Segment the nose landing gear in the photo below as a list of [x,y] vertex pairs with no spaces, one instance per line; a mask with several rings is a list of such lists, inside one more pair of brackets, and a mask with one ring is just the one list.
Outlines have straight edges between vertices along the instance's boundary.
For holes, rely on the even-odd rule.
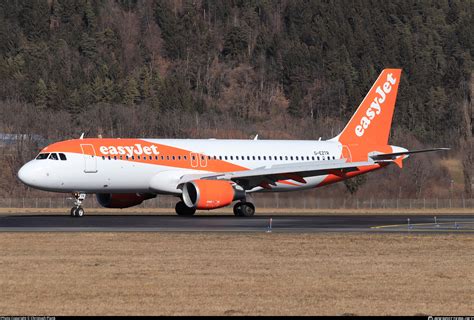
[[72,217],[82,217],[84,214],[84,210],[82,207],[82,203],[85,199],[86,198],[86,194],[84,193],[73,193],[74,199],[75,197],[74,206],[71,208],[70,213]]

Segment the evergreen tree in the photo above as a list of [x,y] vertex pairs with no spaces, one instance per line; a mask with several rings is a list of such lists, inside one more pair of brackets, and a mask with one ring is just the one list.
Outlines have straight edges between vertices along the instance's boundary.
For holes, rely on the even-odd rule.
[[40,78],[37,83],[36,87],[35,98],[35,104],[40,107],[45,107],[46,105],[48,92],[47,87],[43,79]]

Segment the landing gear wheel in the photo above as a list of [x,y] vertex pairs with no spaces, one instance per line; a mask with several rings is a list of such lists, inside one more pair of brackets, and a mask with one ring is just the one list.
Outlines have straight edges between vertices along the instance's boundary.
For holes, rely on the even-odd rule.
[[84,216],[84,210],[82,207],[82,203],[85,199],[86,198],[86,194],[84,193],[75,192],[72,194],[75,200],[74,202],[74,206],[72,207],[70,211],[70,215],[73,217],[80,217]]
[[233,210],[235,216],[242,216],[242,212],[241,209],[242,203],[239,202],[234,205]]
[[180,201],[176,204],[175,209],[176,213],[181,216],[192,216],[195,214],[196,210],[195,208],[191,208],[186,205],[183,201]]
[[82,207],[75,207],[71,208],[71,209],[70,213],[72,217],[80,217],[84,216],[85,211],[84,210]]
[[238,216],[249,217],[250,217],[254,215],[255,211],[255,207],[252,203],[248,202],[243,202],[241,203],[240,204],[240,211],[239,209],[240,215]]
[[75,209],[75,215],[76,217],[80,217],[84,216],[84,209],[81,207],[79,207]]

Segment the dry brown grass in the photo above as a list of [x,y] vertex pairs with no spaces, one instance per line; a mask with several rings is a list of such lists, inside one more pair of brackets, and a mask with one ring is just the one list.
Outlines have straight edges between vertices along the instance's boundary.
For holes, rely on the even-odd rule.
[[0,310],[2,314],[117,315],[337,315],[348,313],[360,315],[473,314],[474,254],[474,235],[332,234],[299,234],[143,233],[0,233]]

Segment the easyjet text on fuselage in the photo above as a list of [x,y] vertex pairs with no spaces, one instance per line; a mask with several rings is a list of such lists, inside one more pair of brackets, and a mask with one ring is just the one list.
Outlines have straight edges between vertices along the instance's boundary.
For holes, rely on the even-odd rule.
[[131,146],[100,146],[100,152],[105,155],[125,155],[129,156],[138,155],[158,155],[159,153],[158,149],[156,145],[147,146],[143,146],[140,144],[136,144]]

